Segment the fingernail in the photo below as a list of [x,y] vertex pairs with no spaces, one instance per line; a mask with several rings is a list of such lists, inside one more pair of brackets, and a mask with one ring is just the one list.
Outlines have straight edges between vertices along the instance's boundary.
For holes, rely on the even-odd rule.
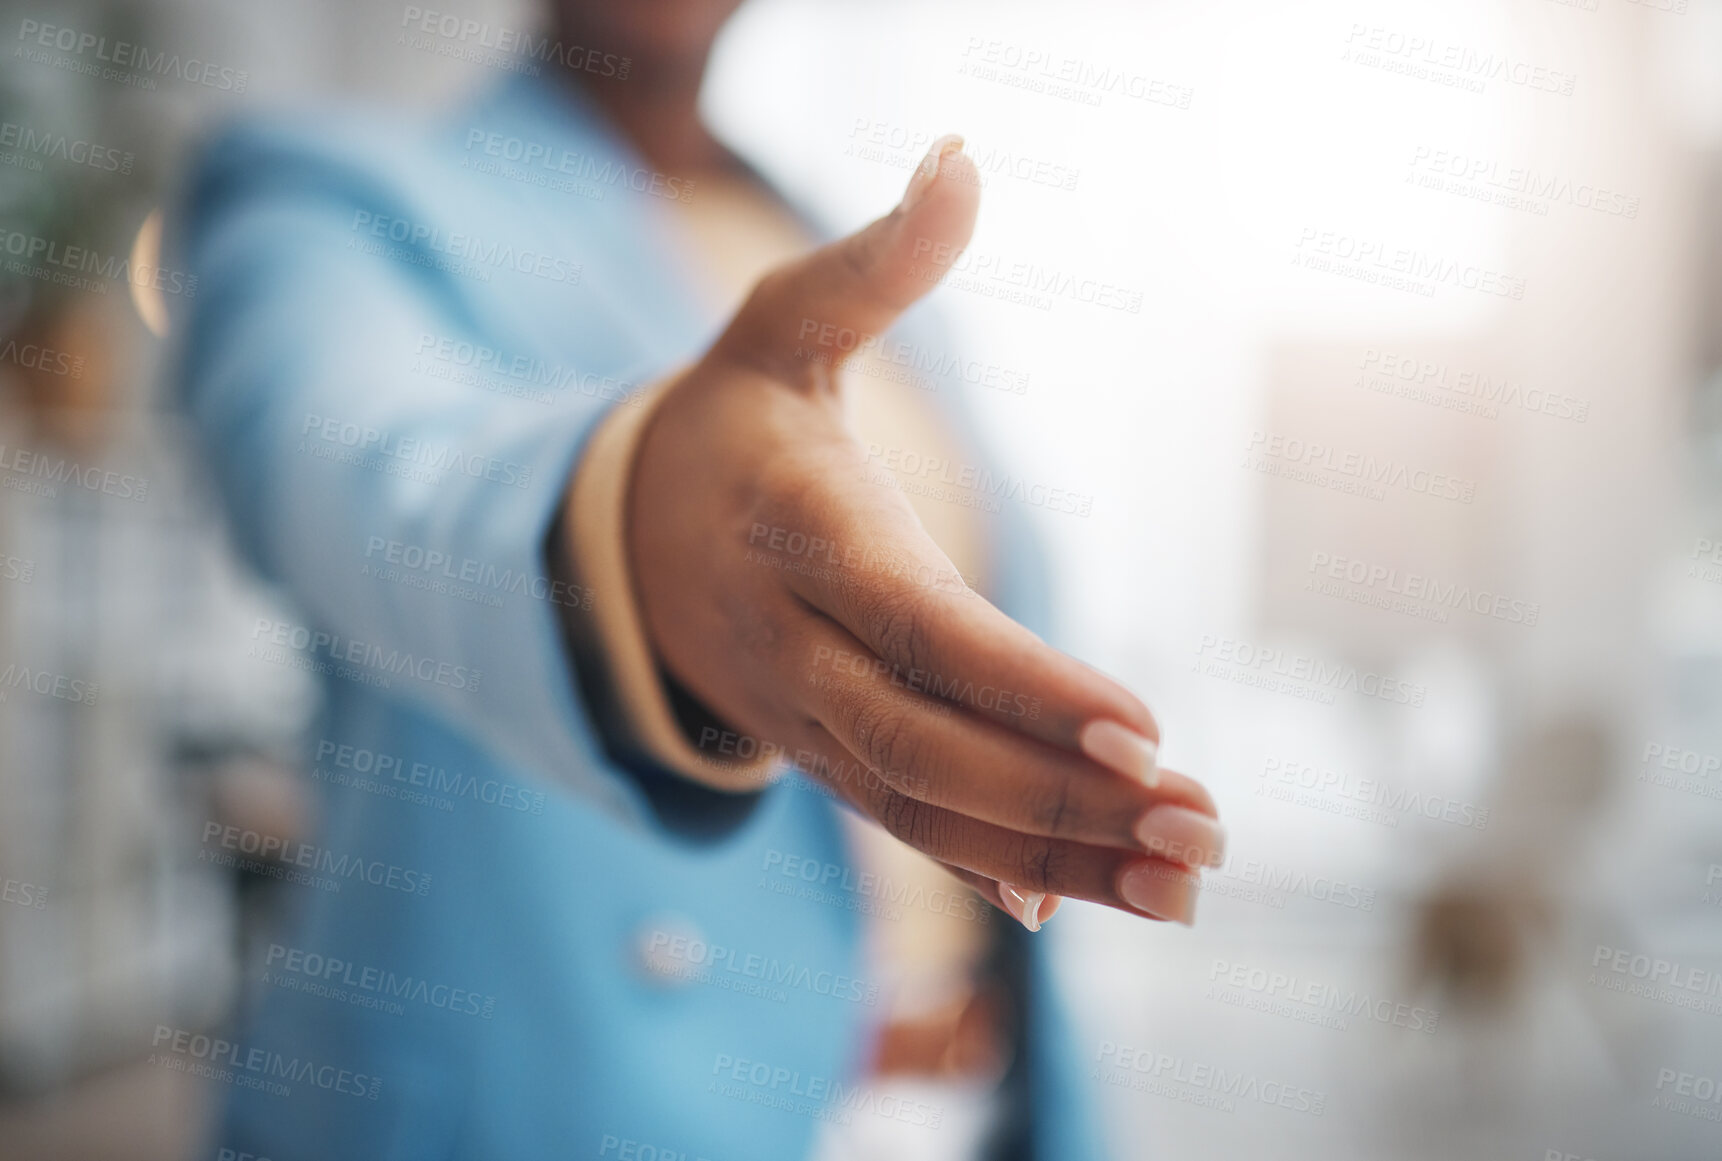
[[1126,871],[1120,878],[1120,894],[1130,905],[1155,917],[1189,926],[1193,925],[1196,901],[1197,883],[1194,875],[1162,862],[1145,861]]
[[1179,805],[1161,804],[1147,811],[1137,823],[1135,834],[1148,852],[1166,860],[1193,867],[1219,865],[1223,862],[1226,838],[1224,829],[1215,821],[1202,813]]
[[1096,762],[1152,788],[1158,785],[1157,746],[1155,742],[1119,723],[1108,719],[1097,719],[1086,724],[1079,733],[1079,745],[1084,754]]
[[1037,932],[1045,922],[1051,918],[1063,900],[1060,896],[1047,894],[1043,892],[1027,891],[1006,883],[999,882],[999,892],[1007,910],[1030,932]]
[[917,167],[902,199],[901,206],[905,210],[913,208],[925,195],[935,182],[945,157],[964,148],[964,140],[961,135],[947,134],[937,139]]

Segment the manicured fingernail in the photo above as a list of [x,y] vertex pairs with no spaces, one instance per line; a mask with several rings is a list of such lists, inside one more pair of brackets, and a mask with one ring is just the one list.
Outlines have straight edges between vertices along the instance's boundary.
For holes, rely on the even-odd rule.
[[1179,805],[1162,804],[1149,809],[1136,824],[1135,833],[1145,850],[1166,860],[1193,867],[1220,865],[1224,861],[1225,831],[1216,821],[1201,813]]
[[1043,892],[1027,891],[1006,883],[999,882],[999,891],[1007,909],[1029,932],[1037,932],[1044,923],[1052,917],[1062,900],[1060,896],[1047,894]]
[[903,210],[911,209],[922,199],[935,182],[945,158],[963,148],[964,140],[961,135],[947,134],[936,140],[918,166],[907,187],[901,203]]
[[1189,926],[1193,925],[1198,881],[1193,874],[1162,862],[1144,861],[1124,872],[1120,880],[1120,893],[1128,904],[1155,917]]
[[1096,762],[1152,788],[1158,785],[1157,746],[1155,742],[1119,723],[1108,719],[1097,719],[1086,724],[1080,731],[1078,741],[1083,753]]

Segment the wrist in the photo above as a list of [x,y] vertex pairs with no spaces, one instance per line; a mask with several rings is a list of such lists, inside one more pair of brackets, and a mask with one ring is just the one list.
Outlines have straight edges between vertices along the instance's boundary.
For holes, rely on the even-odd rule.
[[629,548],[630,495],[642,445],[659,407],[680,378],[678,374],[644,390],[638,405],[617,408],[601,422],[569,480],[549,555],[551,567],[593,594],[590,611],[564,610],[563,623],[581,686],[611,757],[635,769],[643,765],[668,771],[712,789],[740,794],[765,788],[779,772],[775,760],[741,760],[701,748],[695,740],[729,731],[665,672],[641,606],[640,587]]

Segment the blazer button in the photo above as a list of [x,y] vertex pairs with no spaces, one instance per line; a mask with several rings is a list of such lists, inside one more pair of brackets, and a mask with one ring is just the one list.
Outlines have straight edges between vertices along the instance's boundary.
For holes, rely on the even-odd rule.
[[649,982],[668,987],[686,986],[701,977],[710,948],[701,931],[689,917],[678,913],[667,912],[651,916],[637,928],[634,937],[633,957],[636,969]]

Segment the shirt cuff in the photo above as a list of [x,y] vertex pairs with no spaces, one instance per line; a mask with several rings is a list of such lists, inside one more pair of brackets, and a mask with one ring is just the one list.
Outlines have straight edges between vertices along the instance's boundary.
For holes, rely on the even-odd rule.
[[589,611],[569,617],[568,633],[578,669],[588,679],[586,692],[608,746],[630,765],[644,764],[666,770],[705,787],[734,794],[761,792],[788,768],[775,756],[741,760],[702,750],[690,738],[725,733],[727,729],[674,682],[663,669],[650,645],[629,560],[626,524],[630,482],[639,445],[661,400],[680,378],[678,374],[647,388],[637,405],[617,407],[598,425],[576,470],[560,525],[566,565],[581,585],[601,597]]

